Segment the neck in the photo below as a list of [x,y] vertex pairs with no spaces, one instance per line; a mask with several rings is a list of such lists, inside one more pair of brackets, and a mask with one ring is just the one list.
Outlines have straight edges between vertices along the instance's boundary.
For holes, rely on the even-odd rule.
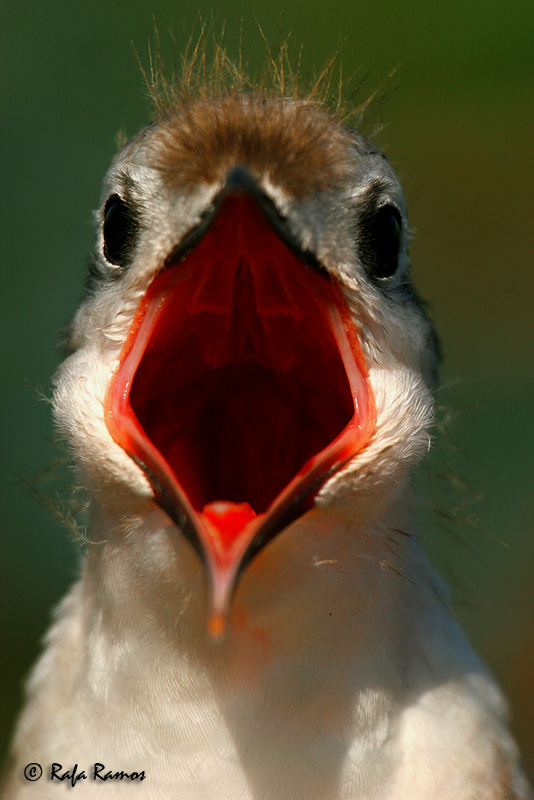
[[[107,699],[118,672],[131,677],[139,703],[154,709],[156,691],[159,712],[154,719],[160,727],[184,728],[179,741],[188,741],[191,716],[205,715],[204,732],[211,730],[214,740],[231,741],[240,761],[248,766],[249,779],[263,786],[273,763],[289,759],[283,773],[299,776],[301,770],[290,770],[289,761],[309,760],[310,742],[317,755],[317,770],[309,777],[314,786],[322,785],[320,796],[334,796],[332,783],[338,781],[348,746],[354,747],[354,728],[372,749],[381,745],[402,702],[398,688],[407,669],[407,639],[415,639],[413,612],[414,595],[425,594],[424,586],[415,587],[410,581],[415,567],[408,527],[409,511],[404,503],[378,526],[354,529],[343,519],[316,511],[280,535],[246,570],[238,588],[223,643],[214,643],[207,638],[204,572],[186,540],[155,510],[151,519],[131,519],[127,531],[98,511],[94,517],[98,544],[90,549],[84,575],[87,626],[92,629],[88,638],[108,642],[107,660],[115,665],[100,690]],[[254,759],[267,748],[275,751],[268,758]],[[283,795],[292,796],[292,786],[283,785]],[[213,748],[209,740],[193,746]],[[146,677],[159,675],[158,685]],[[338,749],[333,770],[332,749]]]
[[404,594],[412,592],[414,544],[408,502],[402,502],[377,525],[364,525],[326,510],[315,509],[276,538],[244,571],[234,599],[224,642],[215,643],[208,638],[205,575],[201,562],[183,536],[156,506],[148,515],[114,520],[100,508],[94,509],[92,530],[83,577],[89,615],[115,637],[154,639],[164,638],[174,660],[180,656],[217,663],[218,653],[227,655],[262,644],[265,656],[310,659],[309,647],[318,658],[323,648],[331,661],[334,652],[350,658],[353,650],[370,649],[391,638],[388,626],[399,629]]
[[[404,501],[378,525],[365,526],[317,508],[281,534],[246,569],[235,596],[225,638],[217,644],[207,638],[204,573],[195,552],[157,507],[147,516],[117,522],[97,508],[81,582],[74,589],[51,636],[52,644],[34,675],[34,686],[52,707],[56,732],[47,739],[53,761],[60,761],[65,741],[77,741],[86,760],[98,758],[97,750],[124,768],[147,768],[157,785],[203,786],[215,796],[258,798],[277,796],[319,798],[352,796],[345,788],[361,780],[384,781],[399,754],[392,745],[403,710],[428,685],[445,681],[456,657],[433,659],[432,651],[445,635],[451,640],[445,609],[432,585],[433,577],[410,534],[408,504]],[[434,646],[425,632],[437,620],[440,633]],[[146,753],[166,751],[165,765]],[[127,765],[124,740],[129,740]],[[160,797],[174,797],[173,789]]]

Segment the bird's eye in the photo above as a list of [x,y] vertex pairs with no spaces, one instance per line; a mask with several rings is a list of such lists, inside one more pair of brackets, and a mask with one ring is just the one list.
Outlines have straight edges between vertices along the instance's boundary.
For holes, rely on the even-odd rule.
[[402,220],[399,211],[393,205],[386,205],[381,207],[361,221],[359,241],[360,256],[369,274],[374,278],[383,279],[393,276],[397,269],[398,265],[401,242]]
[[135,215],[123,199],[115,194],[110,196],[105,205],[103,226],[104,256],[110,263],[124,267],[130,262],[133,252],[134,240],[138,225]]

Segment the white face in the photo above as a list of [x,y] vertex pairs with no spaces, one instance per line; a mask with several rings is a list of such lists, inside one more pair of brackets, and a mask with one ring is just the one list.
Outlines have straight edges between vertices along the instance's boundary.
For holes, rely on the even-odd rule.
[[[124,344],[137,338],[131,331],[134,318],[154,279],[169,270],[180,270],[203,240],[208,242],[224,198],[236,196],[228,187],[228,173],[241,163],[252,184],[250,204],[260,204],[265,226],[271,225],[292,259],[302,259],[303,280],[328,281],[340,292],[369,375],[362,377],[377,413],[365,442],[319,481],[310,500],[322,508],[351,504],[365,523],[380,518],[406,482],[411,465],[427,450],[432,414],[431,387],[436,377],[437,346],[433,329],[410,283],[408,251],[409,229],[401,187],[386,158],[365,140],[306,105],[273,100],[261,103],[249,98],[232,98],[232,121],[226,101],[199,101],[201,118],[213,125],[195,129],[190,123],[198,109],[180,110],[141,132],[118,154],[105,179],[101,209],[97,213],[97,243],[86,295],[70,326],[70,354],[59,370],[56,381],[55,410],[59,430],[71,443],[80,481],[113,513],[148,511],[154,501],[154,482],[110,432],[108,394],[118,367],[124,359]],[[232,253],[232,232],[218,241],[224,257],[204,281],[203,302],[209,303],[210,291]],[[202,516],[202,505],[216,500],[237,502],[241,498],[212,496],[205,490],[200,502],[189,497],[197,515]],[[190,235],[192,244],[184,260],[170,258],[174,252]],[[159,385],[149,387],[151,406],[157,408]],[[276,401],[266,404],[265,427],[274,424],[268,413]],[[314,454],[312,444],[303,446],[307,458]],[[172,364],[162,370],[181,370],[184,364]],[[177,299],[176,317],[186,314]],[[285,416],[277,398],[277,417]],[[254,138],[254,145],[247,148],[246,136]],[[188,411],[177,405],[176,417]],[[262,252],[262,241],[250,244]],[[299,412],[292,408],[290,418],[296,420]],[[256,415],[250,425],[262,427]],[[250,118],[258,122],[250,134]],[[296,459],[293,472],[303,466]],[[316,138],[307,134],[316,126]],[[181,396],[188,388],[180,383]],[[215,329],[214,341],[222,338]],[[327,438],[335,435],[334,424]],[[321,390],[321,375],[315,385]],[[242,463],[243,475],[250,470]]]

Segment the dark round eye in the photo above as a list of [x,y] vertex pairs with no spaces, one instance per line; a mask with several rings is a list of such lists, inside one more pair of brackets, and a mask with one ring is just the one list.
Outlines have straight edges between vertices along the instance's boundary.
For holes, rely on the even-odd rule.
[[103,233],[104,245],[104,256],[111,263],[116,265],[125,266],[130,262],[133,252],[135,236],[138,226],[135,215],[123,199],[115,194],[110,196],[106,203],[104,211]]
[[386,205],[379,208],[371,215],[367,216],[362,222],[360,234],[360,255],[364,264],[370,275],[376,278],[383,279],[391,277],[397,271],[401,242],[402,220],[399,212],[393,205]]

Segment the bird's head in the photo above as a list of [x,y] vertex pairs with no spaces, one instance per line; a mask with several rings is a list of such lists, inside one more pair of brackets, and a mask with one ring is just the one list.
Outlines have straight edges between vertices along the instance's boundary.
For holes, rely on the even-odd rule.
[[57,423],[72,445],[81,480],[112,515],[145,514],[157,504],[175,524],[176,536],[187,538],[205,566],[211,598],[210,630],[220,632],[239,576],[256,555],[307,514],[345,513],[362,525],[381,519],[406,485],[409,469],[428,446],[437,355],[434,331],[411,284],[408,252],[410,233],[401,187],[388,160],[373,145],[310,101],[232,93],[181,102],[130,141],[116,157],[106,177],[97,223],[97,240],[85,297],[70,326],[70,353],[57,375],[55,402]]

